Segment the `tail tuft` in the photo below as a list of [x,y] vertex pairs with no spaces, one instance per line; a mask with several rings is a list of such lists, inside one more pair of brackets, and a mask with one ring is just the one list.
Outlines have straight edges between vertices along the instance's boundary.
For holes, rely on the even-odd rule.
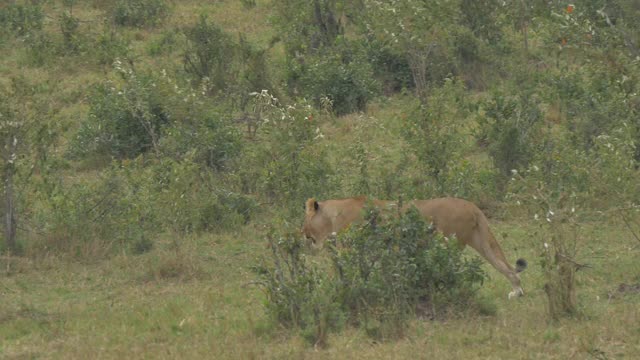
[[515,271],[518,273],[523,271],[527,268],[528,264],[526,260],[522,258],[521,258],[516,261],[516,267]]

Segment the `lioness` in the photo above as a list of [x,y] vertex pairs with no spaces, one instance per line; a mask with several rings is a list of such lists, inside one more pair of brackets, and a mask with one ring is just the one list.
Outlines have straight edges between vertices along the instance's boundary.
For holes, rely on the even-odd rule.
[[[477,206],[470,202],[462,199],[448,197],[429,200],[414,200],[403,206],[403,211],[414,205],[422,215],[434,224],[435,228],[446,236],[455,235],[461,246],[470,245],[496,269],[509,279],[513,289],[508,296],[510,298],[524,294],[518,273],[526,269],[527,263],[524,259],[517,259],[515,269],[507,262],[501,248],[495,239],[489,227],[487,218]],[[330,234],[338,232],[353,222],[362,221],[362,211],[366,202],[366,197],[358,197],[336,200],[328,200],[319,202],[312,198],[308,199],[305,205],[305,218],[302,231],[305,236],[317,243],[324,241]],[[375,200],[373,204],[378,207],[390,207],[397,206],[396,202]]]

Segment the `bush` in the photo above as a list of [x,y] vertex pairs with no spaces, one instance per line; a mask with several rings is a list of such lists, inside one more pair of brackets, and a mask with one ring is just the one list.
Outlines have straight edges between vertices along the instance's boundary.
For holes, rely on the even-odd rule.
[[216,118],[214,114],[209,117],[189,119],[166,129],[166,134],[160,142],[160,151],[167,156],[178,160],[188,158],[206,168],[217,171],[228,170],[231,162],[240,152],[241,148],[240,135],[232,123],[224,118]]
[[[368,102],[379,92],[379,85],[375,79],[372,66],[365,60],[363,55],[356,45],[345,42],[342,46],[323,54],[305,57],[304,65],[298,65],[290,70],[289,78],[297,80],[301,93],[309,99],[313,99],[318,107],[322,98],[327,96],[333,103],[333,109],[336,115],[342,115],[358,111],[364,111]],[[353,48],[358,49],[353,53]]]
[[332,171],[326,156],[326,146],[319,128],[319,119],[310,105],[293,105],[285,107],[264,90],[261,94],[254,94],[254,105],[261,118],[255,141],[247,144],[236,175],[241,179],[244,192],[261,194],[289,211],[294,215],[299,213],[299,202],[310,194],[324,195],[331,187],[329,182]]
[[312,262],[302,253],[303,243],[297,234],[289,232],[279,237],[273,230],[268,237],[273,256],[269,262],[265,259],[253,269],[258,273],[262,287],[267,296],[266,307],[269,314],[275,322],[300,329],[310,335],[314,343],[324,343],[328,331],[341,328],[345,320],[362,327],[371,335],[378,338],[396,337],[402,333],[408,319],[425,307],[428,315],[435,316],[446,308],[464,306],[470,302],[478,286],[484,279],[480,258],[469,260],[462,257],[460,248],[453,239],[446,241],[426,221],[415,208],[400,216],[383,213],[375,209],[367,209],[364,224],[352,226],[337,236],[329,246],[331,263]]
[[488,143],[488,151],[501,177],[497,187],[503,192],[508,179],[514,169],[526,169],[537,150],[542,120],[542,114],[536,99],[532,95],[524,94],[509,97],[499,93],[484,103],[485,115],[479,119],[480,129],[477,135],[479,141]]
[[118,159],[131,158],[152,149],[157,150],[158,143],[163,127],[169,123],[169,114],[165,107],[165,100],[160,97],[156,89],[153,76],[145,75],[139,76],[131,70],[122,68],[120,63],[116,63],[116,67],[124,79],[124,84],[120,86],[113,82],[107,81],[96,86],[91,97],[91,105],[89,116],[82,124],[78,134],[71,144],[70,153],[75,156],[86,157],[90,155],[99,156],[111,156]]
[[54,42],[49,34],[43,31],[34,31],[25,36],[24,41],[26,46],[25,50],[25,62],[32,66],[44,66],[52,57],[55,51],[55,46]]
[[484,274],[480,267],[481,261],[477,257],[470,260],[463,258],[460,248],[455,239],[445,240],[420,214],[417,209],[413,208],[399,217],[395,214],[385,214],[376,209],[366,209],[365,226],[354,226],[337,236],[331,251],[334,268],[337,270],[337,277],[341,285],[341,300],[344,307],[351,310],[352,319],[364,324],[371,318],[380,322],[403,323],[408,315],[415,314],[417,306],[424,307],[426,302],[430,316],[436,316],[439,311],[447,307],[463,305],[472,298],[476,288],[484,280]]
[[142,27],[143,26],[155,26],[162,22],[169,14],[169,8],[164,0],[117,0],[111,11],[110,16],[115,24],[122,26]]
[[56,251],[69,254],[83,260],[88,261],[107,256],[116,252],[142,253],[149,250],[153,244],[149,236],[156,233],[157,224],[153,206],[150,206],[152,196],[146,183],[145,177],[138,176],[131,166],[122,166],[114,164],[98,178],[72,184],[56,183],[48,193],[40,206],[36,207],[35,219],[37,224],[43,224],[46,235],[43,243],[36,242],[30,246],[36,250]]
[[189,158],[177,161],[166,158],[162,161],[149,169],[150,186],[152,193],[158,195],[152,204],[155,209],[157,217],[163,225],[164,229],[180,233],[229,230],[247,223],[251,218],[257,207],[254,200],[246,196],[224,188],[219,184],[225,182],[199,164],[194,162]]
[[406,119],[403,129],[405,138],[420,162],[420,166],[435,184],[431,193],[421,195],[429,197],[451,193],[447,180],[452,166],[458,162],[463,154],[464,147],[461,122],[456,119],[465,119],[468,113],[463,84],[459,81],[448,79],[442,87],[434,89],[424,103],[416,105],[414,109]]
[[19,36],[24,36],[32,32],[36,32],[42,30],[43,26],[43,22],[45,15],[39,1],[34,1],[29,4],[12,4],[3,6],[0,10],[0,28]]
[[73,54],[79,52],[81,49],[82,42],[79,31],[80,20],[72,15],[70,12],[63,12],[60,18],[60,27],[63,37],[63,50],[65,53],[69,53]]
[[120,34],[113,28],[106,26],[104,30],[96,39],[93,48],[94,55],[100,65],[111,65],[119,58],[127,58],[129,51],[129,41]]
[[208,92],[214,94],[225,90],[230,82],[231,70],[234,60],[235,45],[229,35],[224,32],[221,28],[214,24],[209,23],[206,15],[201,15],[199,22],[194,27],[188,27],[183,30],[187,41],[187,46],[183,58],[184,67],[186,72],[199,82],[204,82]]
[[300,238],[296,231],[288,231],[279,236],[273,227],[267,237],[271,253],[270,262],[263,258],[259,265],[253,267],[253,271],[259,276],[259,283],[265,292],[266,297],[265,308],[270,318],[276,323],[301,330],[307,340],[314,344],[324,345],[329,331],[341,328],[343,321],[343,315],[329,274],[323,271],[317,263],[311,262],[307,256],[303,254],[304,243]]
[[380,82],[385,93],[397,92],[403,89],[410,89],[414,87],[411,69],[406,55],[395,48],[373,38],[374,39],[368,39],[365,43],[367,58],[371,65],[376,79]]

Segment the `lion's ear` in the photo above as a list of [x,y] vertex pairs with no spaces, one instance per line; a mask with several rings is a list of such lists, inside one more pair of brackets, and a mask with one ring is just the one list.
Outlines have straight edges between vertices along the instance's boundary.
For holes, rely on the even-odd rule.
[[313,198],[310,198],[306,201],[305,206],[305,210],[307,214],[312,214],[316,211],[318,210],[319,206],[318,202]]

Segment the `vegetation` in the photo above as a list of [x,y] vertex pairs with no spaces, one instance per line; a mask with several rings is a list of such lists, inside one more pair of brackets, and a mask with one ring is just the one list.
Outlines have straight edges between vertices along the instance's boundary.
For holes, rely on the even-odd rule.
[[[419,351],[435,358],[518,357],[637,357],[640,231],[638,171],[640,159],[640,9],[634,0],[572,2],[367,0],[119,1],[17,0],[0,6],[0,173],[2,181],[0,264],[0,357],[200,357],[243,358],[410,357]],[[458,195],[476,203],[486,212],[509,260],[520,256],[534,260],[522,277],[526,297],[508,303],[500,276],[471,253],[444,245],[415,214],[390,215],[369,211],[365,222],[341,233],[323,250],[311,248],[298,234],[304,200],[359,196],[403,200]]]

